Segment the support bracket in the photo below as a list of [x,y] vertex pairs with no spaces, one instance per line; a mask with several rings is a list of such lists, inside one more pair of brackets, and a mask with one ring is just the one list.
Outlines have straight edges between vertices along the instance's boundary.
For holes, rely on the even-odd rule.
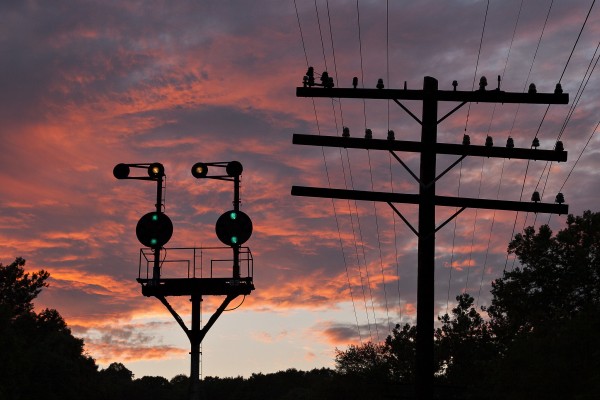
[[393,99],[394,102],[398,105],[406,112],[416,121],[420,124],[422,125],[422,121],[416,116],[406,107],[399,101],[397,99]]
[[464,207],[464,206],[457,211],[445,221],[436,228],[435,231],[436,232],[443,228],[446,225],[452,220],[465,210],[468,207]]
[[394,157],[405,169],[421,186],[422,184],[422,183],[420,179],[416,175],[400,158],[393,150],[390,150],[390,152]]
[[395,212],[402,220],[414,234],[418,237],[420,236],[419,233],[410,223],[395,206],[391,202],[387,202],[387,203]]
[[443,121],[448,117],[467,103],[468,102],[464,101],[462,103],[457,106],[441,118],[437,121],[437,124],[439,124]]
[[172,315],[176,321],[184,331],[188,337],[189,339],[190,335],[190,331],[185,324],[182,319],[179,315],[172,307],[168,302],[164,296],[160,295],[156,295],[155,297],[163,304]]

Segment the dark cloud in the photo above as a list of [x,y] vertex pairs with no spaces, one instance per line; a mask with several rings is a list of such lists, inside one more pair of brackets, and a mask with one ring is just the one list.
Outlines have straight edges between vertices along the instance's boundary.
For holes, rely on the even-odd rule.
[[[314,327],[314,329],[321,332],[329,342],[341,348],[350,344],[369,341],[378,342],[384,341],[389,333],[389,326],[381,323],[374,323],[362,325],[355,325],[330,322],[328,323],[321,323]],[[380,336],[377,337],[378,332]]]

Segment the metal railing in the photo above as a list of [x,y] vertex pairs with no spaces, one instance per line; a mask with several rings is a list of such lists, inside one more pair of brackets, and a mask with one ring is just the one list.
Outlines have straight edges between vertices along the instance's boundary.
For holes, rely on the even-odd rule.
[[[202,278],[227,278],[233,276],[233,265],[234,261],[231,247],[222,247],[165,248],[161,249],[160,273],[161,279]],[[154,250],[150,248],[140,248],[138,279],[152,279],[152,272],[154,264]],[[241,276],[253,278],[253,258],[249,247],[240,247],[239,263]],[[247,276],[242,276],[245,270]]]

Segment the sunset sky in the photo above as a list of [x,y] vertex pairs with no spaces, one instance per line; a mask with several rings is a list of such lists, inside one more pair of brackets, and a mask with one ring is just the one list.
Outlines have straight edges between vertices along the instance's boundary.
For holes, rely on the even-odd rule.
[[[140,245],[135,236],[137,219],[154,208],[155,185],[149,182],[116,180],[111,173],[116,163],[164,163],[167,177],[166,210],[175,227],[169,247],[220,246],[213,229],[219,215],[231,208],[232,185],[227,182],[194,179],[189,172],[193,163],[238,160],[243,164],[241,209],[253,219],[255,233],[247,243],[253,253],[255,290],[237,310],[224,313],[203,341],[202,376],[246,376],[292,368],[332,367],[336,348],[386,337],[395,323],[415,322],[417,239],[386,203],[336,201],[290,196],[292,185],[417,193],[419,187],[398,162],[385,152],[291,145],[293,133],[341,135],[343,125],[360,138],[369,127],[375,138],[385,138],[388,129],[394,129],[397,139],[420,140],[420,126],[394,102],[298,98],[294,95],[309,65],[319,74],[327,69],[338,87],[350,87],[355,75],[361,87],[374,88],[380,77],[388,88],[421,89],[425,75],[438,78],[440,89],[450,90],[455,79],[460,90],[470,90],[485,75],[492,90],[501,74],[503,91],[522,92],[533,82],[539,92],[553,92],[559,79],[570,105],[541,105],[468,104],[438,126],[439,141],[459,144],[466,132],[473,143],[482,145],[489,134],[500,147],[510,135],[518,147],[529,147],[537,132],[542,149],[552,149],[559,135],[569,153],[566,164],[468,157],[437,183],[440,195],[528,201],[537,189],[550,204],[561,190],[573,214],[599,210],[600,192],[599,150],[600,71],[593,72],[599,57],[600,5],[593,8],[578,39],[593,0],[489,1],[479,0],[417,1],[271,0],[243,1],[9,1],[0,2],[0,135],[4,152],[0,162],[0,262],[7,264],[19,256],[27,259],[27,270],[47,269],[50,285],[36,301],[36,309],[56,308],[102,368],[113,362],[123,362],[136,376],[189,374],[189,341],[159,300],[142,296],[137,279]],[[527,225],[549,223],[554,231],[563,228],[566,217],[468,209],[438,232],[436,246],[436,311],[443,314],[465,288],[481,306],[490,303],[490,282],[515,265],[505,251],[512,234]],[[189,298],[169,298],[189,325]],[[205,297],[202,320],[206,321],[223,298]],[[397,205],[414,226],[418,222],[416,206]],[[402,160],[418,172],[418,154],[401,153]],[[456,210],[439,208],[436,220],[441,223]],[[456,158],[438,157],[438,173]],[[406,101],[405,105],[420,116],[421,103]],[[440,104],[440,117],[458,104]]]

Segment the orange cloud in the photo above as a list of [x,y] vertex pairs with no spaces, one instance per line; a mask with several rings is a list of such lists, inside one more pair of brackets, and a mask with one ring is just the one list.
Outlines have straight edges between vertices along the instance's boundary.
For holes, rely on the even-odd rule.
[[107,364],[115,360],[119,360],[123,362],[131,362],[147,360],[163,360],[173,358],[179,358],[189,353],[189,349],[178,348],[173,346],[152,344],[144,346],[133,346],[128,343],[98,343],[93,340],[87,339],[85,343],[85,349],[99,364]]

